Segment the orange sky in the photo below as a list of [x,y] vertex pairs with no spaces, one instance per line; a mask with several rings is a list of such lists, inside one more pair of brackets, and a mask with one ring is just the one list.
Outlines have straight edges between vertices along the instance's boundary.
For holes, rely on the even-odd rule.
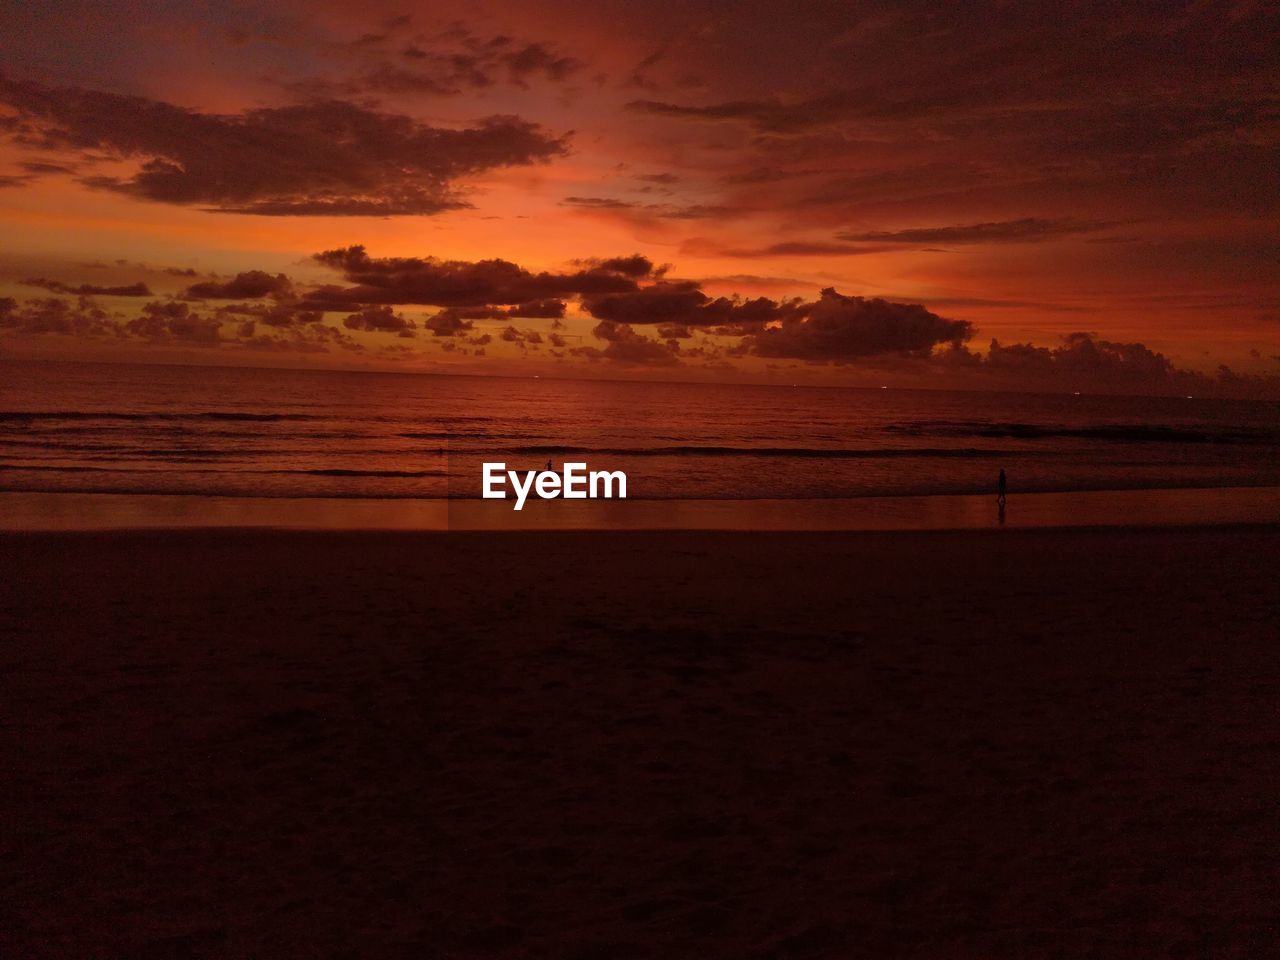
[[[91,294],[101,322],[48,323],[35,307],[0,328],[0,348],[17,355],[376,366],[571,375],[951,383],[959,366],[921,361],[950,342],[868,335],[863,304],[830,300],[831,336],[815,337],[807,307],[786,321],[796,336],[771,339],[693,318],[675,342],[643,318],[624,325],[635,352],[609,349],[619,335],[588,296],[565,295],[565,318],[471,319],[464,335],[430,333],[423,324],[449,303],[395,302],[411,337],[344,326],[349,310],[326,310],[323,321],[347,339],[322,338],[295,319],[245,335],[223,302],[190,297],[192,283],[253,270],[288,274],[294,298],[352,282],[311,255],[360,243],[372,259],[506,260],[532,273],[572,274],[587,260],[641,254],[658,267],[637,286],[682,284],[712,297],[819,300],[819,290],[922,306],[944,319],[968,321],[966,349],[981,360],[991,339],[1056,349],[1066,334],[1088,331],[1096,341],[1143,344],[1179,368],[1268,376],[1278,372],[1277,79],[1274,9],[1262,4],[1096,6],[938,10],[935,4],[805,4],[785,14],[776,4],[529,4],[277,3],[237,8],[162,4],[44,4],[0,13],[0,134],[1,298],[79,301],[75,289],[146,284],[147,295]],[[127,328],[153,302],[181,302],[215,326],[196,346],[177,325]],[[323,132],[337,103],[363,126],[331,156]],[[432,131],[476,131],[492,116],[507,118],[499,131],[450,140]],[[366,207],[317,216],[318,201]]]

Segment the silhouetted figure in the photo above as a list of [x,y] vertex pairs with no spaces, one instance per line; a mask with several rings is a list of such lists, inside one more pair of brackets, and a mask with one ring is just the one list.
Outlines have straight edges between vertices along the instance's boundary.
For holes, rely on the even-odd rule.
[[549,459],[546,464],[545,471],[553,471],[553,465],[551,460]]
[[998,504],[1002,509],[1006,501],[1007,483],[1006,474],[1004,469],[1000,469],[998,479]]

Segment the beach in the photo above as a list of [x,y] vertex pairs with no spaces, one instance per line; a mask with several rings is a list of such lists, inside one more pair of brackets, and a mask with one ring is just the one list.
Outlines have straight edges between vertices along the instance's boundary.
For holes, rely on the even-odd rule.
[[1260,957],[1277,939],[1280,648],[1276,525],[886,532],[380,532],[201,529],[0,534],[0,689],[5,789],[0,792],[0,951],[21,958],[336,957],[584,958],[893,957]]

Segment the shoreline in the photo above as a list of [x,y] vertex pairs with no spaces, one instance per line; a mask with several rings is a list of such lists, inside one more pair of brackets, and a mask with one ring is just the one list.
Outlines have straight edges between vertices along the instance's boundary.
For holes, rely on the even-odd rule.
[[509,501],[322,498],[247,498],[215,496],[0,492],[0,531],[16,532],[231,528],[296,530],[511,531],[629,530],[856,531],[956,530],[1280,524],[1280,486],[1270,487],[1166,488],[1011,494],[1003,512],[992,495],[938,495],[787,500],[664,500],[532,501],[517,513]]

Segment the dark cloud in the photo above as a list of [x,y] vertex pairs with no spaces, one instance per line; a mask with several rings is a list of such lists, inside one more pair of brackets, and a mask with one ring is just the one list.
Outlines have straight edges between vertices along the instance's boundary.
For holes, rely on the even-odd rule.
[[670,282],[662,281],[635,291],[584,299],[584,306],[590,314],[598,319],[630,324],[675,324],[702,326],[734,324],[743,325],[759,325],[780,319],[796,310],[795,302],[779,302],[763,297],[747,300],[709,297],[692,281]]
[[568,56],[559,55],[546,45],[541,43],[527,43],[517,49],[505,51],[500,57],[501,62],[506,67],[510,81],[524,87],[530,78],[537,76],[552,81],[563,81],[578,71],[583,65],[580,61]]
[[217,311],[218,315],[232,317],[248,317],[250,323],[259,322],[269,327],[284,328],[294,327],[323,322],[323,311],[301,308],[293,304],[276,303],[268,304],[254,304],[244,303],[220,306]]
[[503,341],[512,342],[523,344],[542,344],[543,338],[539,331],[528,329],[524,330],[520,330],[513,326],[509,325],[501,331],[500,337]]
[[41,161],[24,161],[18,165],[29,174],[69,174],[74,172],[73,168],[65,165]]
[[[753,96],[695,105],[647,98],[627,105],[635,112],[693,121],[741,124],[763,134],[793,135],[828,128],[882,133],[896,125],[920,139],[923,130],[1001,137],[1013,125],[1067,141],[1085,136],[1080,152],[1091,152],[1099,144],[1141,151],[1186,133],[1227,135],[1252,108],[1274,109],[1274,13],[1261,4],[1238,4],[1228,13],[1215,6],[1177,8],[1176,16],[1163,4],[1136,5],[1119,17],[1112,6],[1086,2],[1076,6],[1071,17],[1045,17],[1042,7],[976,3],[941,9],[935,4],[903,3],[873,28],[874,36],[854,37],[844,7],[838,17],[815,12],[803,51],[791,45],[789,57],[803,56],[827,86],[791,96]],[[787,69],[787,42],[776,43],[776,60],[755,70]],[[1190,56],[1200,67],[1186,68]]]
[[1045,347],[1027,343],[1003,344],[993,338],[985,358],[960,346],[934,359],[963,369],[971,386],[1040,391],[1087,391],[1093,393],[1126,393],[1150,395],[1228,396],[1246,398],[1280,398],[1280,377],[1241,374],[1221,365],[1213,376],[1177,367],[1169,358],[1139,342],[1110,342],[1089,333],[1079,332],[1065,335],[1058,346]]
[[[1090,1],[1072,5],[1070,15],[1046,16],[1043,5],[896,3],[874,23],[846,4],[807,12],[804,26],[794,21],[741,58],[715,61],[739,82],[712,88],[747,93],[687,101],[668,95],[632,101],[630,111],[650,118],[735,128],[694,135],[715,142],[721,157],[737,150],[721,182],[767,190],[750,200],[778,212],[813,205],[830,224],[838,218],[904,214],[906,225],[918,223],[923,209],[938,223],[969,225],[984,209],[1007,211],[1011,197],[1027,207],[1055,201],[1105,217],[1215,214],[1272,215],[1280,206],[1274,39],[1280,22],[1274,5],[1250,2],[1199,5],[1137,4],[1117,7]],[[978,242],[961,230],[936,242]],[[901,243],[918,240],[871,235],[867,239]],[[997,231],[981,242],[1015,242]]]
[[786,103],[776,100],[737,100],[702,106],[692,106],[652,100],[637,100],[627,103],[626,108],[635,112],[685,119],[709,121],[736,121],[746,123],[763,132],[781,133],[795,132],[858,116],[858,111],[865,108],[865,101],[860,102],[854,94],[843,92],[834,92],[792,103]]
[[693,336],[690,327],[684,324],[672,323],[664,323],[657,327],[658,336],[664,339],[687,339]]
[[0,328],[14,333],[31,335],[46,334],[59,334],[93,338],[119,334],[119,329],[108,314],[87,298],[82,297],[76,302],[56,298],[28,299],[20,308],[14,298],[0,298]]
[[[428,38],[418,34],[407,41],[399,38],[403,30],[369,33],[332,51],[334,61],[355,61],[353,75],[337,80],[319,76],[288,84],[290,90],[307,97],[356,97],[370,93],[448,95],[482,92],[503,83],[526,90],[533,82],[564,83],[579,73],[586,64],[546,42],[521,40],[502,34],[486,36],[477,35],[456,24],[443,33]],[[397,41],[397,50],[389,48],[392,40]]]
[[281,330],[274,330],[270,335],[256,333],[256,321],[247,321],[239,326],[235,343],[247,349],[257,351],[307,353],[328,353],[335,346],[344,350],[359,352],[364,350],[363,346],[337,328],[317,322],[301,324]]
[[348,329],[375,332],[385,332],[394,333],[402,337],[416,337],[416,323],[400,314],[395,313],[389,305],[382,306],[369,306],[343,319],[343,326]]
[[228,281],[212,280],[191,285],[183,292],[183,296],[193,299],[250,299],[266,297],[290,297],[293,292],[292,283],[284,273],[272,275],[259,269],[240,273]]
[[423,326],[437,337],[452,337],[472,329],[474,325],[473,321],[462,318],[457,310],[447,309],[436,314],[426,320]]
[[742,345],[746,351],[763,357],[800,359],[815,362],[842,362],[885,354],[928,356],[937,346],[960,343],[972,334],[969,322],[942,318],[920,305],[844,296],[827,287],[817,302],[783,320],[780,326],[766,328],[745,338]]
[[638,334],[627,324],[603,320],[592,331],[593,336],[607,344],[603,349],[592,346],[583,346],[570,349],[571,354],[591,360],[607,360],[626,365],[670,366],[679,364],[678,351],[670,344]]
[[563,300],[555,299],[543,299],[517,305],[508,311],[508,316],[515,318],[562,318],[565,313],[566,305]]
[[70,285],[59,281],[43,278],[32,278],[21,281],[23,285],[38,287],[56,293],[90,296],[144,297],[153,295],[145,283],[140,282],[128,285],[112,286],[104,286],[89,284]]
[[1093,385],[1105,384],[1111,387],[1142,385],[1153,386],[1176,386],[1200,375],[1178,370],[1168,358],[1140,343],[1119,343],[1098,339],[1087,333],[1073,333],[1064,337],[1061,346],[1048,348],[1024,344],[1003,345],[993,338],[984,365],[989,371],[1044,383],[1066,379]]
[[561,202],[565,205],[594,209],[633,209],[640,206],[634,202],[611,198],[568,196]]
[[465,320],[506,319],[511,318],[563,318],[566,307],[565,301],[557,299],[546,299],[530,301],[510,307],[503,307],[487,305],[452,307],[443,313]]
[[137,174],[128,178],[106,175],[81,178],[89,186],[161,202],[196,205],[215,211],[273,215],[369,215],[430,214],[469,205],[453,189],[456,179],[490,169],[543,162],[565,152],[564,141],[517,117],[490,117],[467,129],[433,128],[404,115],[378,112],[352,103],[335,100],[251,110],[232,115],[202,113],[160,101],[68,87],[61,88],[0,77],[0,101],[16,111],[16,116],[0,119],[0,127],[26,146],[95,150],[142,162]]
[[307,295],[307,300],[326,304],[423,304],[449,307],[526,304],[534,301],[635,290],[638,283],[606,261],[572,273],[531,272],[513,263],[499,259],[480,261],[446,261],[433,258],[370,258],[362,245],[315,254],[316,261],[342,272],[346,280],[357,285],[349,288],[326,287]]
[[569,196],[563,199],[562,205],[590,210],[609,211],[624,211],[643,217],[685,220],[714,219],[730,218],[745,211],[724,205],[708,205],[646,204],[612,198]]
[[972,244],[979,243],[1023,243],[1036,242],[1106,229],[1116,225],[1118,221],[1092,220],[1025,218],[1016,220],[929,228],[915,228],[896,231],[846,232],[837,235],[840,240],[859,242]]
[[638,279],[664,272],[666,268],[656,268],[652,261],[648,258],[638,254],[629,256],[608,258],[591,258],[575,260],[574,264],[607,273],[615,273]]
[[147,303],[142,309],[142,315],[126,322],[123,328],[130,334],[156,342],[178,342],[202,346],[217,346],[221,343],[220,334],[220,318],[206,316],[191,310],[188,303],[176,301]]

